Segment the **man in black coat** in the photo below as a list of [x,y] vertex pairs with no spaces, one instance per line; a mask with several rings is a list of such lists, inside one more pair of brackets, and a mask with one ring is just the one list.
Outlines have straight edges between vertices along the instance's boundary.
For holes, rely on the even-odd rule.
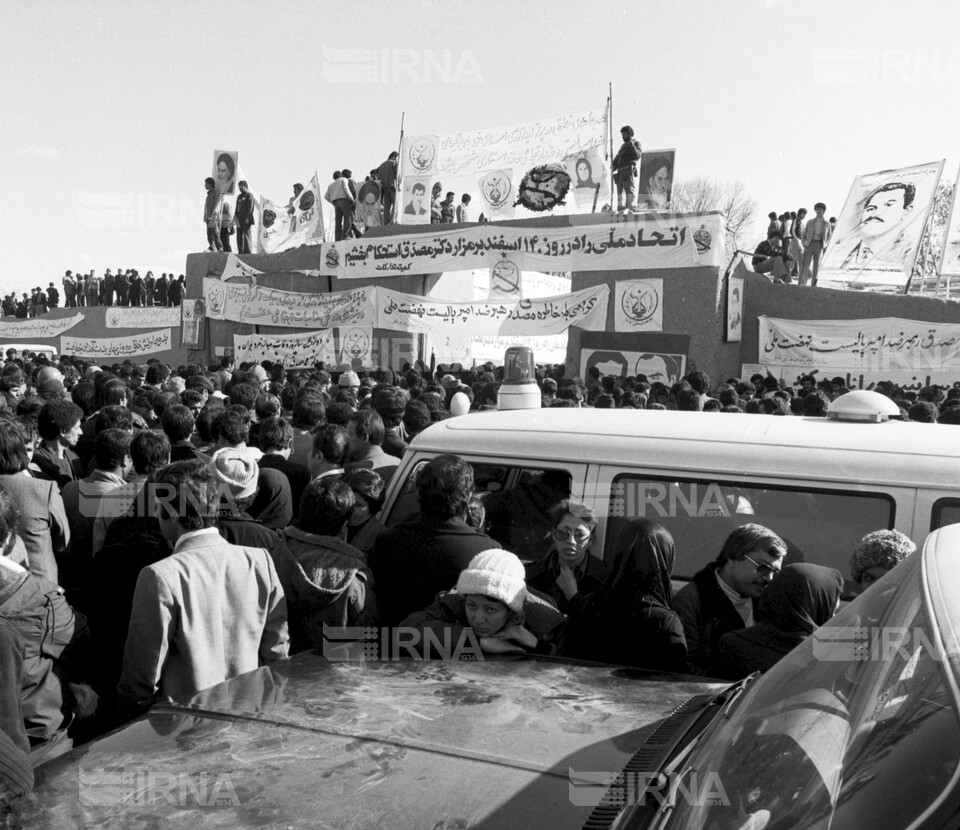
[[769,583],[780,572],[787,549],[782,539],[772,531],[757,524],[746,524],[729,534],[716,560],[695,574],[693,579],[674,596],[672,606],[682,621],[688,652],[688,659],[694,673],[707,674],[713,665],[717,645],[722,635],[754,624],[755,604]]
[[466,521],[466,511],[474,489],[473,470],[467,462],[450,453],[433,458],[419,472],[417,483],[421,513],[382,533],[375,542],[370,561],[384,625],[396,625],[411,613],[426,608],[440,591],[449,590],[455,586],[460,573],[477,553],[501,547],[496,541],[470,527]]

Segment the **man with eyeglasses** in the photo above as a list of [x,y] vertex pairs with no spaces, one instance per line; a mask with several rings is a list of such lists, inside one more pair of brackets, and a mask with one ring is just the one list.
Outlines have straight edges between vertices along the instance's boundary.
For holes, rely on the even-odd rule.
[[690,582],[676,594],[672,603],[683,624],[691,670],[699,674],[708,674],[720,638],[723,634],[754,624],[755,603],[782,567],[787,546],[775,532],[758,524],[747,524],[733,531],[727,538],[716,560],[698,572]]

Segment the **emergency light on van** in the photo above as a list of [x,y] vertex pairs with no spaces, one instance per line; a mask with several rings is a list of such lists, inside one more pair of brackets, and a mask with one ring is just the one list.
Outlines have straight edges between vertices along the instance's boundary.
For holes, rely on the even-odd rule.
[[535,367],[533,350],[527,347],[511,347],[506,350],[504,360],[504,377],[498,395],[498,410],[537,409],[541,407],[541,394],[535,379]]
[[835,420],[863,422],[884,422],[894,418],[899,418],[901,414],[899,407],[887,397],[877,392],[861,390],[845,393],[831,403],[828,410],[828,417]]

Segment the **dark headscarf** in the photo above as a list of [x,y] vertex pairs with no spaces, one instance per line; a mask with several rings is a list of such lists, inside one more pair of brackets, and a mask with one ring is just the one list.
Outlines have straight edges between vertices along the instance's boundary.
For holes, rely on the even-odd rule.
[[819,565],[803,563],[785,566],[763,593],[758,608],[758,621],[768,623],[784,633],[808,636],[832,617],[843,588],[843,576],[835,569]]
[[606,584],[602,590],[614,602],[628,603],[641,596],[651,598],[663,605],[669,605],[672,596],[671,577],[674,565],[675,551],[673,538],[667,529],[658,523],[643,518],[630,523],[622,532],[618,539]]

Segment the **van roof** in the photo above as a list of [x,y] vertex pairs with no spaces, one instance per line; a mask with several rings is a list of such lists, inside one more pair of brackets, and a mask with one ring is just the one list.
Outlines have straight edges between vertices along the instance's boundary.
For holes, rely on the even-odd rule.
[[854,423],[808,417],[689,412],[554,408],[476,413],[437,422],[414,439],[411,450],[494,455],[498,457],[590,463],[621,463],[632,466],[694,472],[711,470],[736,474],[758,474],[771,477],[848,481],[860,479],[909,486],[946,486],[956,490],[960,481],[960,435],[953,426],[894,421],[879,423]]

